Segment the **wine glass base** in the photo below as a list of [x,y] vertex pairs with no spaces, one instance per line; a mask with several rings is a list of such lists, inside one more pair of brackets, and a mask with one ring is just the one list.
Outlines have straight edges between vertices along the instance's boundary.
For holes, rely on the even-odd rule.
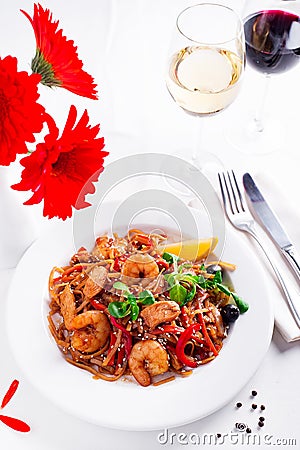
[[[185,162],[189,163],[189,165],[183,165],[183,170],[189,171],[186,175],[187,178],[197,176],[197,174],[203,174],[206,178],[212,182],[215,181],[215,177],[217,172],[224,170],[224,165],[220,159],[213,153],[204,150],[200,150],[196,158],[192,158],[190,150],[186,149],[178,149],[172,153],[172,156],[176,156],[176,157],[181,159]],[[187,198],[192,198],[196,195],[190,188],[189,186],[185,186],[183,183],[169,177],[164,177],[165,186],[173,192],[180,196]]]
[[241,119],[241,123],[243,124],[240,128],[236,127],[232,129],[231,128],[225,129],[225,136],[231,145],[241,152],[250,155],[263,155],[272,153],[278,151],[283,148],[286,135],[286,128],[281,121],[275,118],[267,118],[262,128],[250,115]]

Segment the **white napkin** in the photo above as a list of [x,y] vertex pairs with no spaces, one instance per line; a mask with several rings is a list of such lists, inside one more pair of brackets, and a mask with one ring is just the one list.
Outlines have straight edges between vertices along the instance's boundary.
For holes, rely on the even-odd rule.
[[[282,223],[296,247],[299,251],[300,244],[299,228],[297,225],[300,221],[300,217],[295,214],[291,199],[282,194],[283,191],[276,181],[270,176],[256,174],[254,177],[265,198],[281,220],[283,217]],[[292,342],[300,339],[300,331],[290,311],[283,294],[280,289],[268,261],[262,256],[261,260],[265,262],[266,270],[266,276],[268,276],[268,286],[271,300],[274,304],[275,324],[283,338],[287,342]],[[288,288],[293,292],[300,305],[300,296],[299,287],[289,268],[273,244],[263,231],[259,225],[257,225],[257,231],[272,256],[272,258],[280,271],[286,276]],[[203,206],[198,199],[194,199],[189,202],[189,206],[200,209]],[[257,244],[253,242],[254,247]]]
[[[298,197],[300,192],[298,180],[299,174],[295,164],[295,173],[292,167],[287,176],[278,167],[278,172],[274,171],[267,173],[262,173],[252,174],[255,180],[262,193],[269,205],[274,211],[278,217],[282,225],[289,236],[296,249],[299,251],[300,247],[300,235],[299,226],[300,220],[299,201]],[[292,316],[288,305],[281,291],[277,289],[273,296],[275,319],[275,324],[284,339],[288,342],[296,341],[300,339],[300,330]],[[300,306],[300,287],[292,273],[292,270],[283,258],[275,248],[269,239],[265,237],[263,232],[259,234],[264,238],[268,240],[268,244],[274,247],[270,249],[274,255],[274,260],[280,271],[286,276],[288,281],[287,285],[296,300]]]

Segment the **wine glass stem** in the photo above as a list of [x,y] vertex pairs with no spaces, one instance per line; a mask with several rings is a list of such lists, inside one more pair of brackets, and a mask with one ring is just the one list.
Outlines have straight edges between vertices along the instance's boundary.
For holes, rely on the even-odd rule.
[[265,74],[264,77],[264,85],[263,90],[260,101],[256,110],[254,119],[255,127],[255,131],[259,132],[263,132],[264,128],[264,117],[266,101],[269,89],[271,77],[269,74]]
[[205,117],[200,116],[196,116],[195,119],[197,126],[195,136],[195,141],[193,147],[191,159],[192,164],[196,165],[198,167],[200,164],[200,158],[201,150],[203,153],[203,122],[205,118]]

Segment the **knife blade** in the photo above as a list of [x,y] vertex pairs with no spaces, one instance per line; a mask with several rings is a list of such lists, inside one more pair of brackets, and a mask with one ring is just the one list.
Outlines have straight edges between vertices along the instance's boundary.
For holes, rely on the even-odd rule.
[[243,184],[252,206],[261,223],[284,256],[298,278],[300,281],[300,258],[289,237],[279,221],[277,217],[266,201],[249,173],[245,173],[243,176]]

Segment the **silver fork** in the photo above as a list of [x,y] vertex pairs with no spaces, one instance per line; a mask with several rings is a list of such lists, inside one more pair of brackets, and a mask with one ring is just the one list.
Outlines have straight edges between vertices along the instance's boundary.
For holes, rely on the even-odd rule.
[[293,296],[288,288],[283,275],[275,265],[256,232],[254,224],[254,220],[241,193],[233,169],[231,172],[227,171],[227,173],[223,172],[218,174],[222,197],[225,211],[229,220],[233,225],[236,228],[250,234],[257,242],[263,251],[269,262],[280,284],[294,318],[299,328],[300,328],[300,298],[297,299],[299,304],[297,307],[296,300],[293,300]]

